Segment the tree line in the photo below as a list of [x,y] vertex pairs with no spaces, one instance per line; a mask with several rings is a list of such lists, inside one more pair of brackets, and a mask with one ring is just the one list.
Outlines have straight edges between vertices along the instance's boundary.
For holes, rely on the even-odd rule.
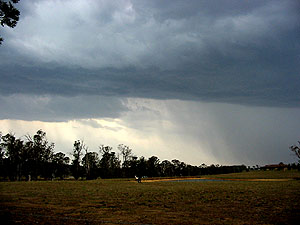
[[135,156],[131,148],[123,144],[117,145],[118,152],[113,151],[111,146],[100,145],[98,151],[90,151],[84,142],[80,140],[76,140],[73,145],[73,148],[71,153],[72,159],[62,152],[54,152],[55,145],[47,140],[45,131],[38,130],[34,136],[26,135],[23,139],[15,137],[11,132],[5,135],[0,134],[0,178],[13,181],[18,180],[59,179],[63,179],[71,176],[78,179],[117,178],[130,178],[136,176],[143,177],[161,177],[184,176],[195,176],[199,175],[241,172],[248,169],[245,165],[229,166],[212,165],[208,166],[204,164],[197,166],[190,165],[176,159],[160,161],[158,157],[152,156],[147,159],[143,156],[139,157]]

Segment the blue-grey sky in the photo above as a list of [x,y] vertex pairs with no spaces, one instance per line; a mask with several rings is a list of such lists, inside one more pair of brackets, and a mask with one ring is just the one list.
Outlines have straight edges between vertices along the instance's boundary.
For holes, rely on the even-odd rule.
[[[235,164],[241,163],[258,164],[296,161],[287,148],[300,139],[300,90],[300,3],[294,0],[250,1],[201,1],[109,0],[54,0],[33,0],[17,3],[21,13],[20,21],[15,28],[0,28],[4,41],[0,48],[0,123],[2,131],[33,132],[38,126],[43,127],[56,144],[57,150],[68,152],[76,138],[86,139],[95,151],[99,144],[115,145],[119,142],[126,142],[139,155],[156,155],[161,159],[174,157],[192,164],[210,163]],[[68,138],[57,137],[57,130],[66,130]]]

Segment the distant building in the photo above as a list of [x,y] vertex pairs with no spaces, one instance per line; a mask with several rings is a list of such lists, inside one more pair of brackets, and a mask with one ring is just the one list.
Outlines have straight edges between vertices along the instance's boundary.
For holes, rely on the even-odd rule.
[[263,170],[286,170],[288,167],[289,166],[281,162],[278,164],[274,164],[266,165],[260,168]]

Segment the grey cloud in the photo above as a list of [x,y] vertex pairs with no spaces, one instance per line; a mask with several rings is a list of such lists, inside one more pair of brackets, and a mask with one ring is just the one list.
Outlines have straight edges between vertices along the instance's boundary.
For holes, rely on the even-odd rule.
[[[171,142],[182,140],[180,143],[186,143],[182,150],[182,157],[187,157],[189,161],[194,160],[200,162],[204,160],[199,156],[203,154],[208,157],[218,159],[216,163],[227,164],[243,163],[247,165],[256,164],[262,165],[283,162],[296,162],[297,158],[290,152],[289,148],[299,137],[299,131],[300,121],[298,118],[300,114],[300,109],[288,108],[253,107],[221,103],[202,103],[191,101],[186,101],[170,100],[166,101],[148,100],[134,100],[129,101],[129,106],[140,105],[121,118],[125,127],[129,127],[136,130],[146,136],[153,133],[159,136],[163,140]],[[191,149],[196,148],[199,153],[195,155]]]
[[[0,89],[1,95],[23,94],[68,96],[85,95],[125,97],[137,97],[163,99],[183,99],[272,106],[299,107],[300,93],[298,89],[300,83],[299,70],[300,72],[299,17],[296,1],[250,1],[246,3],[234,1],[129,1],[118,1],[78,1],[73,6],[69,0],[63,8],[59,1],[55,3],[44,1],[35,1],[35,8],[30,9],[26,3],[21,4],[26,9],[22,18],[15,30],[3,30],[7,40],[5,46],[1,46]],[[55,11],[57,16],[50,21],[48,17]]]
[[[68,10],[64,9],[60,2],[46,4],[43,0],[36,9],[27,16],[26,15],[12,34],[10,44],[12,48],[18,48],[21,53],[40,61],[50,61],[65,65],[78,65],[84,67],[94,67],[98,68],[131,66],[142,67],[157,66],[161,68],[177,68],[194,63],[198,64],[204,61],[210,61],[218,60],[225,63],[224,59],[239,63],[235,59],[253,60],[263,52],[268,52],[270,56],[275,56],[276,48],[284,49],[289,45],[288,52],[296,46],[298,33],[296,31],[299,17],[297,11],[292,6],[294,1],[268,1],[242,4],[236,1],[229,2],[219,1],[210,1],[210,3],[200,1],[172,2],[157,3],[150,1],[105,1],[100,4],[93,1],[81,1],[73,6],[70,0],[67,4]],[[220,59],[210,58],[211,53],[215,53]],[[198,13],[191,14],[190,10],[198,9]],[[57,12],[57,18],[52,18],[53,11]],[[172,16],[181,11],[182,17]],[[166,18],[162,21],[158,19],[162,16]],[[219,5],[224,5],[221,12]],[[75,6],[81,4],[82,8]],[[225,16],[223,12],[229,11]],[[292,53],[298,52],[295,49]]]
[[[210,113],[209,117],[214,123],[214,128],[220,139],[224,139],[224,148],[228,149],[227,154],[233,155],[238,161],[242,161],[246,163],[256,163],[260,164],[278,162],[282,161],[289,162],[295,162],[296,158],[289,151],[288,147],[292,145],[294,141],[298,139],[299,135],[298,128],[300,125],[300,121],[297,119],[300,112],[299,108],[297,109],[292,109],[260,107],[250,107],[224,104],[207,106]],[[222,146],[213,150],[217,158],[227,158],[223,154]],[[210,143],[214,143],[214,138],[210,138],[212,139]],[[215,143],[219,143],[217,139]]]
[[249,73],[246,68],[230,68],[222,72],[225,74],[219,74],[212,71],[208,71],[204,74],[199,74],[195,71],[180,70],[174,71],[163,71],[153,68],[143,70],[134,68],[120,69],[111,69],[113,68],[98,70],[73,69],[59,68],[49,69],[38,67],[33,68],[29,67],[22,67],[14,66],[13,68],[9,67],[1,68],[1,76],[0,91],[1,95],[10,95],[18,93],[22,94],[45,95],[58,95],[65,96],[90,95],[124,97],[134,97],[164,99],[179,99],[224,102],[243,104],[275,106],[298,107],[300,96],[298,89],[300,78],[293,69],[283,74],[276,70],[254,71],[256,73]]
[[7,96],[0,96],[1,107],[0,110],[0,119],[36,120],[52,122],[65,121],[77,119],[100,118],[98,117],[116,118],[128,110],[121,100],[113,97],[89,96],[81,96],[67,97],[43,95],[38,96],[36,95],[9,95]]
[[[190,1],[173,0],[159,1],[161,0],[148,1],[144,1],[134,0],[134,8],[138,11],[142,11],[145,15],[152,16],[160,22],[172,19],[177,20],[184,19],[188,19],[196,17],[203,19],[198,21],[201,23],[204,21],[214,21],[215,19],[222,18],[234,15],[241,15],[251,13],[252,11],[269,4],[274,4],[274,1],[270,0],[266,1],[255,0],[241,3],[240,1],[236,0],[227,1],[225,0],[215,0],[210,1],[200,0],[188,0]],[[291,1],[288,3],[291,4]]]

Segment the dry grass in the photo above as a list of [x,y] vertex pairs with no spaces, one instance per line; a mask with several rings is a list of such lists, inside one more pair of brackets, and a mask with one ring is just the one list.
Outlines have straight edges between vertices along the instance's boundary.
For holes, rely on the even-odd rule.
[[[300,218],[300,181],[296,180],[280,182],[256,182],[244,181],[234,182],[230,181],[212,182],[152,182],[139,184],[126,179],[120,180],[73,181],[35,182],[6,182],[0,183],[0,205],[2,220],[6,219],[13,223],[24,224],[31,224],[35,223],[48,224],[98,224],[102,223],[111,224],[292,224],[298,222]],[[277,174],[273,174],[260,172],[255,175],[254,173],[223,175],[232,178],[242,177],[245,179],[254,177],[279,179],[299,176],[299,172],[286,171],[283,175],[279,170]]]
[[224,174],[218,175],[214,175],[204,176],[207,177],[211,177],[221,179],[300,179],[300,172],[297,170],[289,170],[285,171],[281,170],[277,171],[278,170],[270,170],[266,171],[253,171],[240,173]]

